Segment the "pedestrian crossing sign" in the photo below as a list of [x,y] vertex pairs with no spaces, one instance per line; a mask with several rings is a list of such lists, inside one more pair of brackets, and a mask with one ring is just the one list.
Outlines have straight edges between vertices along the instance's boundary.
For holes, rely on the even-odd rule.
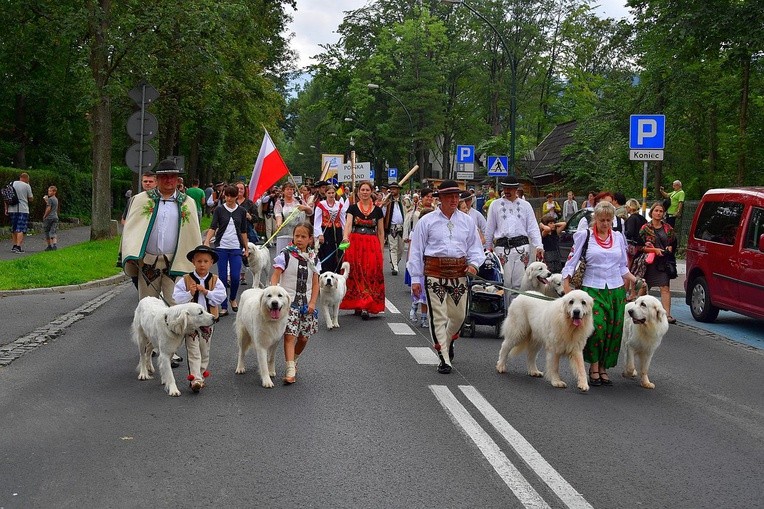
[[488,156],[487,160],[488,176],[497,177],[508,176],[508,156]]

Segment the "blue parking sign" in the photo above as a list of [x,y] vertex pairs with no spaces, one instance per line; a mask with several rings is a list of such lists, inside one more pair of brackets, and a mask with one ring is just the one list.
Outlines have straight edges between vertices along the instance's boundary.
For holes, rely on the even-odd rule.
[[474,145],[458,145],[456,152],[456,163],[474,163],[475,149]]
[[632,150],[663,150],[665,147],[665,115],[639,115],[630,115],[630,137],[629,148]]
[[397,179],[398,175],[398,169],[393,167],[389,167],[391,168],[388,168],[388,178],[391,179]]

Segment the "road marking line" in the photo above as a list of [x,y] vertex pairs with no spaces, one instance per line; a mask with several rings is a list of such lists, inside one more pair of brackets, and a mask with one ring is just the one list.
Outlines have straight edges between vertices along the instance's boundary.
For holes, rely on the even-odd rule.
[[460,389],[465,395],[504,438],[514,450],[539,477],[545,482],[567,507],[578,509],[591,509],[592,507],[577,490],[570,485],[538,452],[524,437],[503,418],[473,386],[459,385]]
[[408,324],[404,323],[386,323],[395,335],[415,335],[416,333],[412,330]]
[[449,415],[452,421],[466,433],[486,458],[498,474],[519,500],[527,508],[549,508],[549,506],[522,475],[485,431],[480,426],[446,386],[429,385],[430,389]]
[[437,355],[432,348],[426,347],[406,347],[406,348],[419,365],[438,365],[440,361]]
[[400,314],[400,312],[386,297],[385,302],[386,308],[388,309],[390,313],[396,314]]

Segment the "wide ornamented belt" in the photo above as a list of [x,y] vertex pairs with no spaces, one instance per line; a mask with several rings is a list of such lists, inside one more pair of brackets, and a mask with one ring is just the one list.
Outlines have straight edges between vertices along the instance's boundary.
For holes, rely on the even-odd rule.
[[352,228],[352,232],[355,233],[365,234],[372,235],[376,235],[376,228],[372,228],[359,226],[355,226]]
[[465,277],[467,266],[467,261],[466,257],[455,258],[449,257],[442,257],[424,256],[424,270],[425,276],[432,277],[452,279],[456,278]]
[[512,248],[521,246],[529,244],[529,237],[525,236],[510,237],[512,238],[504,237],[495,240],[494,245],[495,247],[499,247]]

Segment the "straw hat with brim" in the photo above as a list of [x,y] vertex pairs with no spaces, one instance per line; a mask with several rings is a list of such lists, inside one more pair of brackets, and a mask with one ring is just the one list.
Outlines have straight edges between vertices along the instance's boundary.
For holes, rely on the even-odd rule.
[[189,261],[193,262],[194,255],[198,253],[205,253],[210,255],[213,259],[213,263],[217,263],[218,259],[218,256],[216,252],[212,247],[204,245],[199,245],[194,249],[188,252],[186,256]]
[[472,199],[474,195],[470,192],[469,191],[465,191],[460,193],[460,201],[464,201],[468,199]]
[[449,180],[444,180],[440,185],[437,190],[432,194],[435,196],[439,196],[449,194],[461,194],[462,190],[455,181]]
[[155,175],[180,174],[184,172],[179,169],[173,159],[165,159],[159,163],[155,171]]
[[516,188],[520,186],[520,183],[513,177],[509,177],[500,182],[500,185],[505,188],[512,187]]

